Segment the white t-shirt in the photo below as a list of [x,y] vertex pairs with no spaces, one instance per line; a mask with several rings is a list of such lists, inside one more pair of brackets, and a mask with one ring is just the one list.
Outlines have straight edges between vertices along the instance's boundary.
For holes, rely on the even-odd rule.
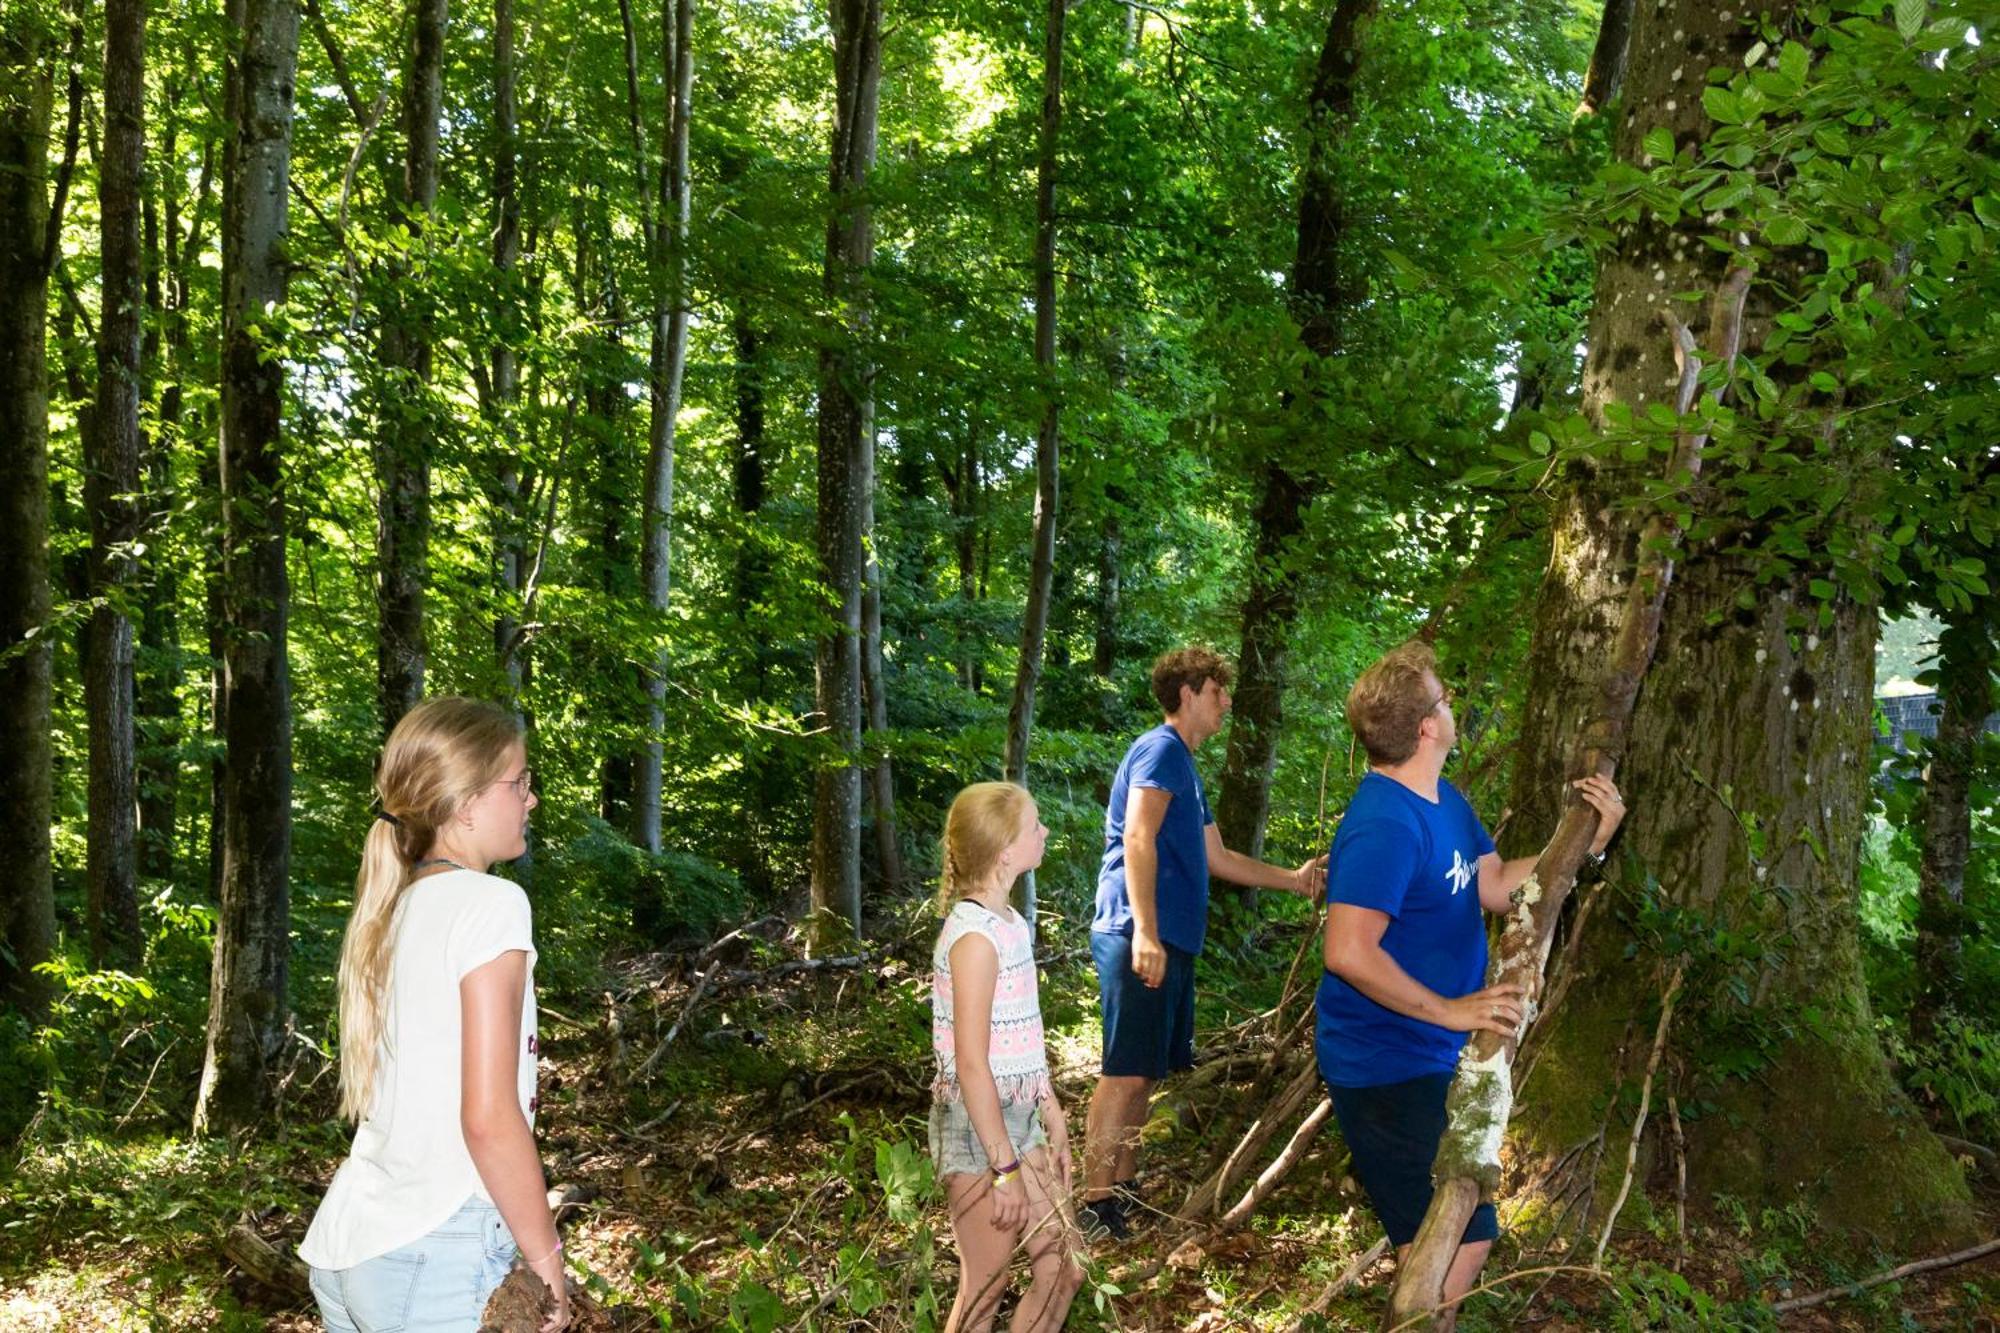
[[523,1111],[533,1124],[538,1049],[531,908],[524,890],[510,881],[470,870],[454,870],[420,879],[406,889],[393,925],[392,962],[373,1106],[356,1131],[349,1156],[338,1170],[298,1252],[309,1266],[332,1270],[347,1269],[416,1240],[438,1227],[474,1195],[488,1198],[464,1141],[460,1120],[462,1031],[459,982],[467,973],[511,950],[525,951],[528,965],[522,1011],[518,1090]]

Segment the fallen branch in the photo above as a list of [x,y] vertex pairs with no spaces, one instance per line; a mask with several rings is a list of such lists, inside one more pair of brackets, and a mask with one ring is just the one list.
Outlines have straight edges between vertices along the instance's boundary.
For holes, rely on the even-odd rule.
[[1302,1314],[1293,1327],[1293,1333],[1302,1333],[1307,1323],[1307,1316],[1324,1314],[1338,1295],[1382,1259],[1388,1248],[1387,1236],[1378,1238],[1367,1250],[1353,1259]]
[[1285,1088],[1252,1123],[1219,1167],[1189,1193],[1177,1217],[1184,1222],[1196,1222],[1216,1211],[1232,1185],[1280,1128],[1287,1123],[1320,1082],[1316,1061],[1308,1060],[1298,1070]]
[[1773,1313],[1786,1313],[1815,1307],[1843,1297],[1855,1295],[1864,1290],[1921,1273],[1961,1265],[1992,1254],[2000,1254],[2000,1239],[1993,1239],[1978,1245],[1946,1255],[1908,1263],[1856,1282],[1776,1303],[1770,1307]]
[[1239,1201],[1223,1214],[1217,1229],[1226,1230],[1241,1225],[1303,1158],[1306,1150],[1332,1115],[1332,1104],[1329,1098],[1323,1098],[1299,1126],[1280,1154],[1257,1178]]
[[238,1222],[225,1236],[222,1248],[225,1257],[247,1274],[265,1286],[304,1298],[310,1295],[309,1269],[297,1256],[272,1244],[261,1236],[246,1222]]
[[1593,1263],[1600,1268],[1617,1219],[1628,1197],[1636,1170],[1638,1155],[1649,1111],[1653,1083],[1664,1051],[1675,1002],[1685,975],[1685,962],[1677,965],[1664,994],[1654,1040],[1642,1084],[1640,1103],[1632,1128],[1625,1171],[1618,1191],[1608,1212],[1596,1247]]
[[687,1023],[697,1005],[709,989],[719,967],[719,963],[711,963],[700,975],[677,1019],[660,1042],[642,1064],[638,1072],[642,1079],[648,1076]]

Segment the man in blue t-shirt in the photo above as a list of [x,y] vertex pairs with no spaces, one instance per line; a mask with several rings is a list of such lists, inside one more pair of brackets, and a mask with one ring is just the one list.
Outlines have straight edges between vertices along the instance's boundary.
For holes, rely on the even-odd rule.
[[1091,942],[1099,976],[1104,1036],[1100,1081],[1091,1101],[1086,1132],[1084,1226],[1091,1235],[1124,1236],[1138,1143],[1152,1087],[1169,1072],[1193,1065],[1193,969],[1206,935],[1209,875],[1234,883],[1316,896],[1324,880],[1324,857],[1293,870],[1265,863],[1223,847],[1192,754],[1220,729],[1230,707],[1228,662],[1207,648],[1170,651],[1154,664],[1150,686],[1166,717],[1131,745],[1111,785]]
[[[1317,993],[1317,1056],[1358,1177],[1400,1256],[1412,1241],[1431,1200],[1431,1168],[1446,1122],[1446,1097],[1461,1048],[1471,1031],[1516,1034],[1524,1017],[1521,988],[1513,984],[1486,986],[1487,940],[1482,912],[1504,913],[1538,858],[1502,861],[1473,809],[1440,772],[1457,738],[1449,693],[1440,685],[1431,647],[1414,641],[1391,651],[1359,676],[1347,698],[1347,719],[1371,763],[1342,818],[1329,855],[1325,971]],[[1481,1204],[1468,1225],[1443,1290],[1448,1302],[1469,1291],[1498,1231],[1493,1205]],[[1622,799],[1610,780],[1593,776],[1574,784],[1601,818],[1590,856],[1598,862],[1624,815]]]

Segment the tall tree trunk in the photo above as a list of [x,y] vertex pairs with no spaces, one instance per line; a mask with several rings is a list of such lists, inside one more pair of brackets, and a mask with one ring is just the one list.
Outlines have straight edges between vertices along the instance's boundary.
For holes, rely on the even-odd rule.
[[92,966],[135,968],[142,949],[137,890],[138,856],[135,707],[135,635],[129,608],[136,599],[137,563],[134,548],[140,537],[140,455],[141,341],[145,308],[140,216],[144,160],[144,0],[107,0],[104,69],[105,121],[99,167],[102,305],[98,323],[97,394],[86,444],[85,493],[92,539],[89,565],[92,600],[85,682],[89,740],[87,899]]
[[1106,511],[1101,528],[1098,552],[1092,666],[1093,674],[1108,680],[1114,673],[1118,649],[1118,622],[1122,582],[1122,518],[1113,495],[1114,488],[1107,487],[1105,495]]
[[218,431],[214,445],[204,442],[199,481],[209,519],[208,535],[213,539],[203,552],[204,604],[209,661],[209,723],[212,754],[208,767],[209,786],[208,857],[207,889],[210,902],[219,904],[222,899],[228,780],[228,693],[225,667],[228,613],[223,552],[226,538]]
[[[432,320],[421,296],[411,295],[407,263],[392,263],[387,278],[380,344],[385,390],[377,443],[378,525],[378,706],[385,735],[423,697],[427,658],[425,621],[431,515],[430,456],[436,425],[428,398],[433,356]],[[408,24],[411,45],[404,71],[401,113],[406,152],[396,196],[398,218],[416,240],[426,232],[437,195],[447,0],[410,0]]]
[[733,465],[733,498],[744,531],[736,553],[732,585],[737,620],[746,636],[743,648],[745,675],[741,688],[748,699],[762,699],[770,657],[761,635],[750,633],[752,611],[766,595],[771,562],[755,531],[768,488],[768,462],[766,456],[765,355],[759,333],[744,303],[739,302],[732,311],[732,335],[734,344],[735,450]]
[[[1289,636],[1297,615],[1299,583],[1297,546],[1312,495],[1309,482],[1281,458],[1267,455],[1256,462],[1255,544],[1242,617],[1237,682],[1217,812],[1218,827],[1225,844],[1256,858],[1262,855],[1277,744],[1282,727]],[[1364,282],[1340,253],[1349,226],[1339,160],[1353,116],[1366,31],[1380,0],[1339,0],[1331,16],[1308,102],[1308,128],[1292,285],[1292,310],[1305,349],[1324,362],[1341,352],[1344,314],[1365,296]],[[1318,405],[1310,392],[1284,402],[1293,438],[1304,438],[1321,418]]]
[[899,892],[903,879],[896,815],[893,762],[886,745],[889,726],[883,667],[882,576],[876,534],[874,489],[863,497],[864,560],[861,656],[866,717],[863,744],[873,755],[867,774],[867,803],[873,815],[878,879],[884,892],[891,895]]
[[[152,313],[141,349],[141,363],[159,377],[153,436],[144,442],[149,493],[148,504],[157,522],[166,523],[174,510],[172,452],[181,437],[187,368],[189,266],[200,251],[200,232],[211,187],[212,141],[204,139],[200,171],[186,237],[182,237],[181,182],[168,172],[162,183],[164,209],[146,198],[147,306]],[[179,640],[179,579],[165,540],[151,542],[152,558],[141,627],[137,697],[140,866],[144,874],[169,879],[175,870],[182,740],[181,695],[185,674]],[[170,120],[162,154],[169,163],[178,162],[176,125]],[[178,91],[169,103],[178,110]]]
[[0,1000],[39,1016],[48,1002],[48,982],[32,970],[53,952],[54,916],[51,870],[51,667],[47,468],[47,282],[60,231],[62,189],[50,203],[48,161],[56,54],[52,34],[39,26],[40,11],[18,8],[0,19],[0,833],[8,848],[9,868],[0,886]]
[[[1035,317],[1033,354],[1042,398],[1036,453],[1036,489],[1030,577],[1005,743],[1004,768],[1006,779],[1024,785],[1053,586],[1059,495],[1060,443],[1055,270],[1057,170],[1062,104],[1063,48],[1067,0],[1048,0],[1045,23],[1045,44],[1037,161],[1037,221],[1033,262]],[[1033,936],[1036,919],[1036,878],[1031,870],[1019,880],[1018,901]]]
[[[1767,583],[1722,540],[1690,549],[1679,570],[1618,774],[1633,807],[1622,842],[1668,904],[1775,945],[1750,976],[1747,1004],[1718,989],[1706,1021],[1698,1004],[1684,1021],[1755,1025],[1770,1036],[1754,1079],[1703,1075],[1680,1091],[1712,1106],[1688,1141],[1688,1191],[1697,1198],[1722,1189],[1752,1207],[1805,1205],[1830,1236],[1890,1233],[1911,1247],[1969,1228],[1964,1182],[1890,1078],[1875,1037],[1859,957],[1857,858],[1868,801],[1866,763],[1877,607],[1839,601],[1830,628],[1796,631],[1796,607],[1814,605],[1808,567]],[[1638,535],[1627,509],[1611,501],[1631,487],[1608,469],[1574,474],[1557,499],[1552,554],[1537,606],[1512,803],[1514,828],[1534,837],[1557,825],[1581,712],[1608,653]],[[1667,228],[1651,219],[1624,232],[1599,265],[1584,378],[1584,410],[1600,428],[1612,403],[1640,412],[1663,398],[1674,343],[1662,321],[1674,292],[1713,289],[1725,259],[1706,245],[1700,217]],[[1578,956],[1576,979],[1538,1059],[1534,1096],[1515,1121],[1525,1153],[1557,1154],[1597,1132],[1597,1100],[1618,1081],[1619,1033],[1659,998],[1648,968],[1630,962],[1637,939],[1619,922],[1595,918]],[[1682,143],[1709,131],[1698,93],[1707,67],[1736,65],[1756,33],[1702,0],[1638,6],[1615,148],[1621,160],[1638,162],[1645,132],[1664,126]],[[1756,293],[1744,340],[1753,354],[1769,321],[1768,296]],[[1765,21],[1803,24],[1797,6],[1778,4]],[[1738,605],[1739,591],[1755,586],[1755,606]],[[1811,1009],[1816,1020],[1769,1022]]]
[[829,168],[830,199],[824,284],[837,329],[819,355],[817,502],[816,537],[821,577],[833,598],[834,627],[819,637],[816,649],[816,701],[832,746],[816,774],[812,863],[812,898],[815,942],[823,948],[846,931],[858,936],[861,923],[859,860],[862,752],[861,615],[865,510],[873,484],[873,364],[869,346],[871,315],[866,283],[873,256],[872,217],[866,191],[875,156],[880,76],[880,0],[832,0],[835,101]]
[[[498,568],[503,604],[494,626],[495,649],[510,700],[519,717],[524,679],[518,613],[525,580],[526,527],[522,509],[522,475],[514,417],[520,386],[519,358],[512,343],[503,337],[489,349],[487,417],[496,423],[500,446],[495,472],[495,485]],[[518,132],[516,114],[515,24],[513,0],[494,0],[493,60],[494,134],[492,181],[495,215],[491,257],[506,301],[513,301],[515,275],[521,254],[521,214],[518,187]]]
[[[646,607],[656,634],[663,632],[670,591],[670,563],[677,420],[681,404],[690,316],[686,279],[686,248],[690,207],[688,147],[692,78],[692,0],[673,0],[667,8],[663,61],[668,97],[660,188],[660,218],[653,233],[651,262],[655,292],[649,383],[651,413],[643,507],[644,536],[641,554],[641,577]],[[648,713],[646,741],[638,766],[634,814],[634,841],[656,856],[662,849],[662,802],[667,654],[664,644],[656,653],[645,680]]]
[[1964,892],[1971,847],[1971,790],[1986,722],[1993,710],[1996,618],[1991,600],[1981,599],[1968,611],[1948,618],[1940,640],[1938,697],[1941,708],[1936,735],[1927,746],[1928,763],[1921,806],[1923,833],[1918,876],[1919,903],[1915,949],[1917,988],[1910,1019],[1912,1038],[1921,1043],[1934,1037],[1937,1018],[1959,991],[1962,942],[1969,923],[1965,918]]
[[228,764],[224,793],[222,890],[215,945],[205,1060],[193,1125],[197,1135],[253,1127],[270,1107],[288,1015],[289,859],[291,836],[291,716],[287,648],[288,592],[282,454],[283,352],[265,322],[286,304],[287,207],[298,32],[296,0],[230,0],[238,44],[228,74],[231,148],[225,170],[224,277],[221,449],[227,630],[224,663]]
[[983,485],[977,429],[968,432],[960,457],[951,469],[942,468],[951,504],[962,622],[958,681],[964,689],[977,694],[983,690],[982,644],[970,625],[979,596],[978,560]]

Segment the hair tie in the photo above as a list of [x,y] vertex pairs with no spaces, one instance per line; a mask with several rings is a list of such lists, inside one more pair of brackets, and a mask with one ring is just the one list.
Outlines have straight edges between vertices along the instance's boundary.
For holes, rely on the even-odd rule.
[[379,810],[375,816],[377,820],[383,821],[399,829],[403,827],[402,821],[396,816],[384,810]]

